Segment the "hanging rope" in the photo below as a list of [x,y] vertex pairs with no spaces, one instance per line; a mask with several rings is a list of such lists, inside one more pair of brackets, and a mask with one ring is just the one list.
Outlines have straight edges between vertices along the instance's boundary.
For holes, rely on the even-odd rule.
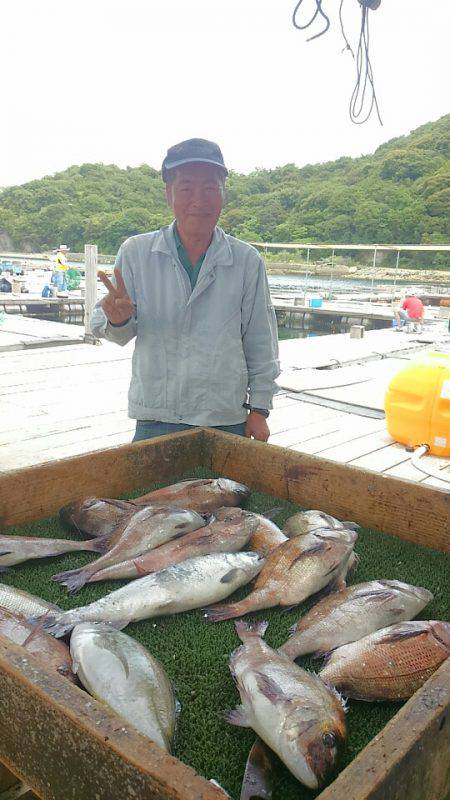
[[375,108],[380,124],[383,124],[381,118],[376,95],[372,68],[369,55],[369,9],[373,10],[379,6],[381,0],[358,0],[362,8],[362,16],[360,33],[356,58],[357,76],[355,86],[350,101],[349,107],[350,119],[356,124],[362,124],[366,122]]
[[322,16],[325,21],[325,26],[322,31],[307,39],[307,41],[311,41],[325,34],[328,30],[330,26],[330,22],[328,17],[322,9],[322,0],[315,0],[316,4],[316,10],[310,20],[306,24],[302,25],[297,22],[297,14],[304,0],[299,0],[297,3],[293,13],[292,20],[294,26],[299,30],[305,30],[311,26],[319,15]]
[[[343,51],[349,50],[356,63],[357,75],[349,106],[350,119],[356,124],[363,124],[368,120],[375,108],[381,126],[383,124],[381,119],[375,90],[373,72],[369,55],[369,10],[375,10],[381,5],[381,0],[357,0],[361,8],[361,24],[356,59],[345,32],[342,14],[344,0],[340,0],[339,17],[341,31],[345,44]],[[298,0],[293,12],[292,21],[295,28],[302,31],[310,28],[319,17],[323,18],[325,25],[321,30],[306,40],[311,41],[325,34],[330,27],[330,21],[322,6],[323,0],[315,0],[316,8],[310,19],[301,24],[298,20],[299,12],[304,0]]]

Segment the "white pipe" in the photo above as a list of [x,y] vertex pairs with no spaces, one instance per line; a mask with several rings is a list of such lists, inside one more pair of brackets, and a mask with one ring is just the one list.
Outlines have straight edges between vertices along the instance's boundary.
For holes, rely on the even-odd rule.
[[419,459],[429,451],[429,445],[425,444],[416,448],[411,458],[411,462],[415,468],[427,475],[433,477],[437,478],[446,482],[450,483],[450,475],[445,476],[442,472],[438,471],[431,471],[420,464]]

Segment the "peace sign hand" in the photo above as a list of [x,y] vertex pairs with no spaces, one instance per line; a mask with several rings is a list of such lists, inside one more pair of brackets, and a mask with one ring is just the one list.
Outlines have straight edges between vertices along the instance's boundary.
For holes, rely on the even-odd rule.
[[115,287],[103,271],[98,272],[99,278],[108,290],[108,293],[101,302],[101,306],[108,320],[114,325],[121,325],[128,321],[134,314],[134,307],[127,292],[125,284],[121,273],[119,269],[115,267],[114,272],[117,286]]

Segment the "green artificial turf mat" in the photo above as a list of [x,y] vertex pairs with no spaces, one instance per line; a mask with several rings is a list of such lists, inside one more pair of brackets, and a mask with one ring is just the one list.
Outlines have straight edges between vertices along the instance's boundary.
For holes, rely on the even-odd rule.
[[[205,623],[201,609],[174,616],[139,622],[128,626],[126,631],[149,649],[162,663],[173,681],[182,707],[173,754],[208,778],[214,778],[237,800],[239,796],[247,756],[255,737],[252,730],[234,727],[223,721],[222,712],[240,703],[228,666],[229,655],[240,644],[232,621]],[[449,619],[448,574],[448,556],[375,531],[362,529],[355,550],[360,555],[360,564],[350,583],[383,578],[399,580],[426,587],[434,593],[434,599],[418,617],[425,619]],[[93,560],[94,553],[77,553],[34,561],[11,568],[0,580],[42,597],[66,609],[86,604],[123,585],[124,581],[111,581],[86,586],[73,598],[49,578],[55,573],[78,567]],[[397,712],[402,703],[371,704],[350,700],[347,718],[348,736],[339,766],[342,770]],[[277,608],[248,615],[248,620],[267,619],[270,624],[265,638],[270,646],[278,647],[287,639],[289,629],[313,603],[308,600],[301,608],[287,612]],[[285,767],[274,756],[275,774],[274,800],[309,800],[317,795],[297,782]],[[282,510],[274,520],[281,528],[286,519],[300,508],[291,503],[254,492],[243,506],[260,513],[277,506]],[[76,538],[54,518],[10,529],[8,533]],[[202,468],[179,477],[212,477],[214,473]],[[320,664],[305,656],[298,663],[306,669],[316,669]],[[162,484],[142,488],[123,497],[133,498]],[[249,592],[249,587],[244,587],[233,597],[242,598]]]

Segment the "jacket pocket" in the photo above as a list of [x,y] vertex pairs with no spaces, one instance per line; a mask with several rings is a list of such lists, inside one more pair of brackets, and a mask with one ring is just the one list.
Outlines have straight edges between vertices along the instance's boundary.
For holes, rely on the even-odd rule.
[[145,340],[137,341],[133,357],[132,376],[129,393],[129,402],[136,406],[151,408],[167,408],[167,357],[164,343],[159,336],[147,331]]

